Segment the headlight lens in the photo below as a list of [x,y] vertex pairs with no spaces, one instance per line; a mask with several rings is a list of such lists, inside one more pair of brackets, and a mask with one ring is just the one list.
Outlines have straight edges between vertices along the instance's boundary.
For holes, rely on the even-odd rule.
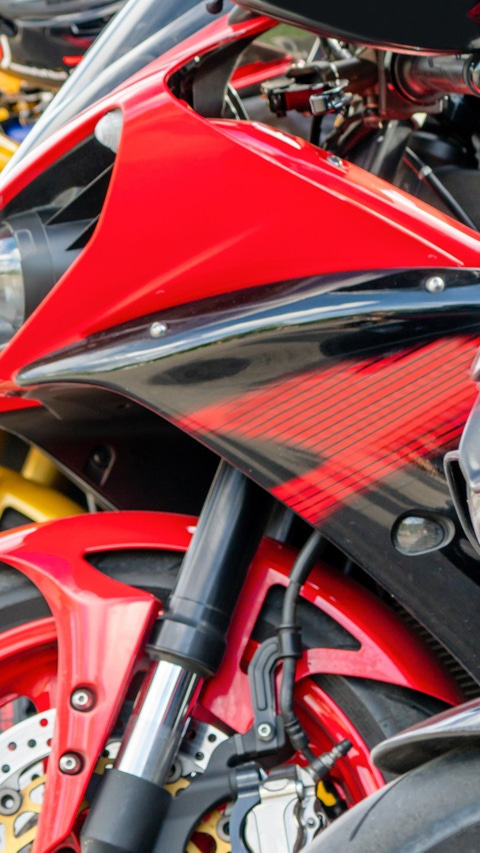
[[56,223],[54,214],[49,213],[45,222],[36,210],[14,215],[0,225],[0,346],[6,343],[17,331],[40,304],[81,250],[75,246],[76,239],[88,225],[90,220]]
[[23,323],[25,316],[25,292],[20,251],[16,239],[11,232],[4,228],[0,230],[0,341],[3,341],[5,335],[11,336]]

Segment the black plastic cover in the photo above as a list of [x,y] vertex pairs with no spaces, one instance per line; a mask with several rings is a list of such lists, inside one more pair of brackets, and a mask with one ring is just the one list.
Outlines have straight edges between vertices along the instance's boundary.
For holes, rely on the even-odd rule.
[[470,51],[480,46],[480,3],[476,0],[363,0],[338,0],[334,3],[323,0],[241,0],[241,5],[249,9],[284,21],[301,25],[325,35],[334,36],[343,40],[405,51],[444,52],[453,53]]

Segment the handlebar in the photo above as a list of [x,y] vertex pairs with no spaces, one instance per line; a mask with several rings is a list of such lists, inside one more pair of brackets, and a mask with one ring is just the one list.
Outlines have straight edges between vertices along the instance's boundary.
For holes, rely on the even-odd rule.
[[438,100],[441,95],[452,93],[473,95],[480,96],[480,57],[477,53],[468,55],[452,56],[447,55],[423,56],[397,55],[393,65],[392,72],[398,90],[407,98],[421,104],[427,104]]

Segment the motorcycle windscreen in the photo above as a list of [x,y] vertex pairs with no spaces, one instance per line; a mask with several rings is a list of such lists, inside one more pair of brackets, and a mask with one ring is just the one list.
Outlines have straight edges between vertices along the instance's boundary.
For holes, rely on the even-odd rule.
[[38,144],[71,119],[122,84],[130,77],[171,48],[212,22],[212,15],[206,10],[205,3],[194,0],[129,0],[122,10],[114,17],[74,71],[27,137],[6,168],[11,168]]
[[405,51],[461,53],[480,47],[480,3],[476,0],[363,0],[337,0],[333,2],[324,0],[239,0],[242,6],[280,20],[306,27],[324,35],[334,36],[346,41]]

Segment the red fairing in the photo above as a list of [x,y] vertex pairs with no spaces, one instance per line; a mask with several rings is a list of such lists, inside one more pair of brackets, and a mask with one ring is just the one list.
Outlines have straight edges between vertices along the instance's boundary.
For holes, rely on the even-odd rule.
[[[196,523],[194,518],[169,514],[131,512],[78,517],[4,534],[0,540],[1,561],[23,572],[38,586],[53,612],[55,628],[50,619],[11,631],[1,640],[2,678],[7,673],[17,689],[34,698],[40,712],[54,704],[58,708],[45,796],[35,849],[47,853],[67,838],[76,820],[90,775],[113,727],[132,677],[142,664],[143,645],[160,605],[152,596],[106,577],[85,561],[89,552],[134,548],[162,548],[184,552],[187,548]],[[381,775],[371,764],[367,747],[343,712],[308,676],[321,672],[371,678],[418,690],[455,705],[463,697],[436,660],[390,611],[359,586],[319,564],[302,592],[305,598],[341,624],[360,644],[358,651],[308,649],[299,665],[299,696],[305,716],[312,712],[319,742],[330,748],[333,739],[350,738],[354,744],[347,771],[352,799],[359,799],[384,784]],[[256,556],[240,598],[228,637],[228,649],[217,677],[205,687],[198,706],[219,724],[244,732],[251,725],[253,715],[244,664],[252,652],[250,636],[270,587],[286,585],[295,553],[280,544],[265,540]],[[97,702],[89,714],[73,710],[69,697],[77,687],[91,687]],[[58,771],[58,759],[66,752],[76,752],[83,760],[82,771],[69,777]],[[42,678],[37,681],[28,664],[32,648],[43,647]],[[48,686],[55,670],[55,632],[58,637],[58,683],[54,693]]]
[[[167,81],[175,69],[221,40],[239,34],[219,21],[189,48],[187,42],[139,75],[139,82],[125,87],[70,124],[25,161],[4,183],[2,190],[4,204],[44,168],[92,131],[99,117],[112,108],[121,107],[124,117],[124,131],[108,194],[96,232],[81,255],[0,357],[0,377],[8,384],[19,367],[97,331],[178,304],[264,283],[340,271],[388,268],[478,266],[480,239],[472,231],[361,169],[346,163],[338,166],[329,162],[328,155],[306,142],[259,124],[206,120],[172,95]],[[261,186],[261,204],[256,201]]]

